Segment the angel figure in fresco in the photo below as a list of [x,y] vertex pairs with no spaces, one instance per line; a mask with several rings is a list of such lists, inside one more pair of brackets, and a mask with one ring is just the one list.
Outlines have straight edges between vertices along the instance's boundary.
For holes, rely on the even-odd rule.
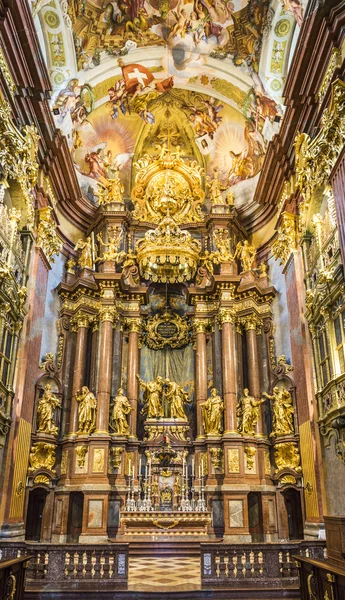
[[109,99],[112,104],[112,112],[111,116],[113,120],[119,116],[119,109],[125,116],[126,112],[125,100],[127,99],[127,94],[125,82],[123,78],[120,78],[115,84],[115,86],[108,89]]
[[92,240],[90,236],[85,240],[79,239],[74,249],[76,252],[77,250],[81,251],[78,261],[78,265],[83,269],[93,269],[93,259],[92,244]]
[[273,401],[273,429],[271,436],[285,435],[294,433],[294,425],[293,421],[294,409],[292,402],[291,394],[284,388],[274,387],[272,396],[264,392],[263,396]]
[[298,0],[281,0],[281,2],[283,9],[287,12],[292,12],[293,15],[299,27],[301,27],[303,20],[303,9],[300,1]]
[[242,264],[243,272],[250,271],[255,258],[256,253],[256,249],[254,245],[250,245],[247,239],[243,243],[238,241],[235,251],[234,255],[234,259],[239,258]]
[[89,172],[87,175],[96,179],[102,178],[106,178],[106,172],[104,167],[103,156],[102,158],[103,148],[99,148],[90,152],[85,155],[85,161],[89,167]]
[[264,403],[266,399],[257,400],[253,397],[249,395],[249,391],[246,387],[243,391],[243,394],[239,401],[236,412],[238,419],[238,432],[243,435],[254,435],[256,426],[260,416],[260,405]]
[[204,430],[207,435],[220,435],[223,430],[223,421],[224,403],[221,397],[220,397],[216,388],[212,388],[211,391],[210,396],[205,402],[201,403],[202,419]]
[[76,399],[79,404],[78,409],[78,434],[90,434],[95,430],[96,426],[97,399],[87,386],[83,386],[80,393],[77,394]]
[[147,416],[147,418],[157,418],[164,417],[164,412],[162,404],[163,384],[163,378],[160,376],[157,377],[155,381],[152,381],[145,383],[138,374],[137,376],[140,385],[144,391],[143,399],[144,401],[144,406],[141,412],[142,414]]
[[55,394],[51,392],[51,384],[45,384],[44,392],[38,403],[37,412],[37,431],[55,435],[58,433],[58,428],[55,424],[54,419],[54,412],[57,407],[61,408],[61,404]]
[[168,42],[179,34],[182,38],[185,35],[188,18],[185,8],[182,8],[183,4],[182,0],[179,0],[178,4],[176,8],[176,12],[173,13],[175,17],[176,21],[172,27],[169,34],[168,38]]
[[190,402],[189,394],[183,388],[183,387],[174,382],[170,381],[170,379],[165,379],[164,383],[167,390],[166,397],[170,405],[170,414],[171,418],[174,418],[186,420],[187,418],[184,409],[184,404]]
[[127,398],[124,394],[123,388],[119,388],[116,396],[111,406],[111,421],[110,426],[113,430],[115,435],[127,435],[131,432],[127,421],[127,415],[131,412],[132,408]]

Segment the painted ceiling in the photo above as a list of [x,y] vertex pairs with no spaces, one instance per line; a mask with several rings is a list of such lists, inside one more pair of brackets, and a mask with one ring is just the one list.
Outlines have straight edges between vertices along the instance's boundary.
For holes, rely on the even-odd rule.
[[155,0],[35,0],[32,4],[33,15],[51,78],[53,90],[52,107],[57,125],[67,137],[82,193],[91,203],[96,204],[98,183],[120,176],[125,196],[129,197],[134,175],[133,165],[142,155],[157,153],[157,147],[165,142],[186,158],[196,160],[210,177],[219,176],[224,193],[233,192],[236,206],[242,211],[250,206],[269,141],[278,130],[283,111],[282,93],[291,53],[303,16],[303,8],[297,0]]

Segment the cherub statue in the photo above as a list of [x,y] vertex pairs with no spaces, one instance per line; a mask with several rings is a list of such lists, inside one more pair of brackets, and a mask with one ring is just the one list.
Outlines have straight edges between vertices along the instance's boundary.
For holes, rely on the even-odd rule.
[[276,387],[273,388],[273,393],[271,396],[265,392],[263,394],[265,397],[273,401],[273,428],[271,436],[276,436],[290,434],[294,434],[294,425],[293,420],[294,408],[292,402],[291,394],[284,388]]
[[227,186],[223,186],[219,178],[219,174],[218,167],[214,167],[213,171],[214,175],[212,179],[208,176],[206,178],[206,185],[210,192],[210,197],[212,206],[217,205],[227,205],[227,203],[222,196],[221,192],[228,188]]
[[51,384],[45,384],[44,392],[38,403],[37,412],[37,431],[46,433],[56,436],[58,433],[58,428],[54,421],[54,412],[57,407],[61,408],[61,403],[58,399],[55,394],[51,392]]
[[241,242],[238,243],[235,250],[234,259],[238,257],[241,260],[243,272],[250,271],[255,258],[256,253],[256,249],[254,245],[250,245],[246,239],[243,243]]
[[174,382],[170,381],[170,379],[165,379],[164,383],[167,389],[166,397],[170,405],[170,417],[174,418],[186,420],[187,418],[184,409],[184,404],[190,402],[189,394],[183,389],[183,387]]
[[143,398],[144,402],[144,406],[141,412],[149,418],[155,418],[164,417],[164,412],[162,404],[163,380],[162,376],[158,376],[155,381],[151,381],[146,383],[137,375],[138,380],[141,387],[143,388],[144,392]]
[[205,402],[201,403],[202,417],[204,430],[206,434],[215,435],[220,435],[223,430],[223,419],[224,403],[222,399],[218,394],[217,388],[212,388],[210,396]]
[[221,263],[226,263],[233,262],[234,258],[231,253],[230,248],[230,237],[228,229],[216,229],[213,234],[213,237],[217,251],[215,254],[215,261]]
[[124,394],[124,390],[120,387],[114,400],[111,406],[112,409],[110,426],[113,430],[115,435],[127,435],[131,432],[127,421],[127,415],[131,412],[132,408],[127,398]]
[[83,386],[80,394],[77,394],[76,399],[79,404],[78,409],[78,434],[91,434],[95,430],[96,424],[97,400],[94,394],[89,390],[87,386]]
[[74,249],[81,251],[78,261],[78,265],[83,269],[93,269],[93,262],[92,241],[90,236],[85,240],[79,239]]
[[97,233],[97,238],[100,244],[100,250],[102,247],[107,249],[103,254],[103,256],[96,259],[96,262],[101,261],[112,261],[119,262],[125,257],[125,253],[123,251],[119,252],[119,248],[123,237],[123,232],[122,227],[118,226],[116,227],[112,227],[108,229],[109,233],[107,243],[103,242],[102,233]]
[[205,269],[212,275],[214,271],[213,262],[215,254],[211,253],[207,250],[206,250],[200,255],[199,259],[200,265]]
[[255,400],[255,398],[249,395],[249,391],[246,387],[243,391],[243,395],[239,401],[236,412],[238,419],[238,432],[243,435],[255,435],[255,428],[260,416],[260,405],[264,403],[266,399],[259,400]]

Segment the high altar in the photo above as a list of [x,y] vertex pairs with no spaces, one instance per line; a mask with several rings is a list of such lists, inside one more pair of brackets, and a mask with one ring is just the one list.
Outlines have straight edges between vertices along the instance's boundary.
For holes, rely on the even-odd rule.
[[[181,158],[179,149],[166,143],[149,153],[137,157],[134,167],[131,213],[122,200],[120,180],[114,179],[106,186],[99,185],[100,209],[87,238],[75,244],[76,260],[69,260],[66,278],[58,287],[61,304],[58,365],[50,354],[45,357],[36,393],[37,416],[30,457],[29,485],[44,484],[49,490],[44,518],[52,520],[52,541],[101,541],[134,535],[179,537],[190,535],[209,538],[220,534],[237,541],[273,541],[289,529],[284,497],[286,485],[293,490],[291,502],[298,502],[301,486],[300,455],[294,420],[294,382],[284,356],[276,357],[271,305],[277,291],[270,284],[265,263],[254,268],[256,249],[250,244],[230,194],[225,198],[216,174],[209,180],[196,160]],[[59,382],[63,382],[65,394],[71,398],[69,409],[62,412],[63,441],[58,444],[56,420],[61,408]],[[210,196],[205,199],[205,188],[210,188]]]

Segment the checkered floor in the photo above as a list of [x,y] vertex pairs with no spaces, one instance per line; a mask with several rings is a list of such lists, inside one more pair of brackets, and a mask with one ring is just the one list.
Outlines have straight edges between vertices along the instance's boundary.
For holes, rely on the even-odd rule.
[[172,557],[168,556],[163,558],[149,557],[129,557],[129,574],[128,589],[134,591],[147,591],[154,592],[201,590],[200,557]]

